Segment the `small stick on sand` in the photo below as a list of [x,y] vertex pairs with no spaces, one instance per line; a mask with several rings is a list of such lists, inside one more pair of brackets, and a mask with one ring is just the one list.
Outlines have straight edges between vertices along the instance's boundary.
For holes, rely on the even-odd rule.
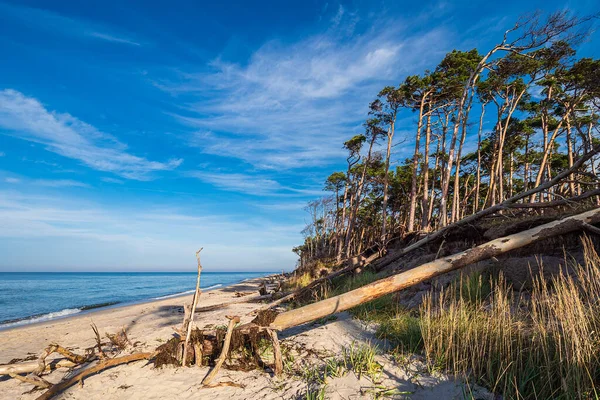
[[19,375],[11,372],[9,375],[10,377],[18,380],[24,383],[32,384],[33,385],[40,388],[49,388],[53,385],[51,383],[38,376],[31,374],[25,377]]
[[[191,335],[193,324],[194,316],[197,305],[198,299],[200,295],[200,280],[202,269],[200,258],[200,253],[204,248],[200,248],[196,253],[198,268],[196,288],[194,295],[191,311],[189,315],[189,322],[187,326],[187,329],[183,353],[182,366],[187,366],[187,357],[189,346],[189,342]],[[185,320],[184,323],[185,326]]]
[[240,316],[227,316],[229,321],[223,347],[220,355],[215,365],[215,366],[203,380],[202,383],[204,385],[209,385],[216,375],[227,357],[229,350],[233,329],[236,324],[240,322]]

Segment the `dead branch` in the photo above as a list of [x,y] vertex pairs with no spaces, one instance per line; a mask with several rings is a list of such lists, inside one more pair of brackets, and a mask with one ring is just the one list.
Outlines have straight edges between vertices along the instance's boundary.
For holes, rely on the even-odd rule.
[[76,354],[65,348],[57,344],[52,344],[53,347],[54,345],[54,351],[62,355],[66,358],[72,362],[77,364],[81,364],[86,362],[89,361],[90,357],[83,356]]
[[545,239],[581,229],[587,224],[592,224],[600,222],[600,207],[589,211],[545,224],[525,231],[497,239],[465,251],[427,263],[413,269],[377,281],[346,293],[292,310],[278,314],[270,324],[269,328],[282,330],[339,312],[343,311],[393,292],[406,288],[440,275],[463,267],[482,260],[487,259],[530,244]]
[[209,385],[216,375],[227,357],[229,349],[231,343],[231,339],[235,325],[240,322],[240,316],[234,316],[232,317],[228,316],[229,320],[227,331],[223,347],[220,355],[215,365],[215,366],[203,380],[202,383],[204,385]]
[[595,233],[596,235],[600,235],[600,228],[598,228],[594,226],[584,222],[583,225],[583,227],[587,230],[592,233]]
[[112,344],[120,350],[124,350],[128,345],[132,345],[128,337],[124,328],[122,328],[121,331],[115,334],[105,333],[105,335],[109,340]]
[[74,376],[68,379],[54,385],[47,391],[35,400],[48,400],[87,377],[112,367],[136,361],[151,359],[155,353],[136,353],[121,357],[109,359],[101,362],[94,366],[86,369],[80,372]]
[[570,198],[562,199],[546,202],[522,203],[513,204],[508,206],[510,208],[547,208],[560,206],[578,202],[595,196],[600,196],[600,189],[595,189]]
[[200,248],[196,253],[197,262],[198,270],[197,275],[196,290],[195,290],[192,304],[191,311],[189,315],[189,321],[187,325],[187,330],[183,353],[182,365],[186,367],[187,361],[187,356],[189,349],[189,340],[191,336],[191,331],[192,331],[195,312],[200,294],[200,281],[202,269],[200,258],[200,253],[204,248]]
[[306,293],[325,282],[330,281],[335,278],[360,268],[369,264],[379,256],[376,253],[354,264],[334,272],[324,277],[316,279],[306,286],[297,290],[294,292],[266,305],[257,311],[262,311],[273,308],[281,304],[289,301]]
[[[4,375],[17,374],[24,374],[31,373],[37,370],[39,366],[39,361],[31,361],[33,362],[18,363],[12,364],[0,365],[0,376]],[[67,359],[62,358],[60,359],[55,359],[45,362],[45,367],[43,372],[53,371],[59,368],[70,368],[75,366],[79,364],[74,362]]]
[[96,343],[96,347],[98,351],[98,355],[101,360],[102,360],[107,358],[102,348],[102,344],[100,335],[97,327],[95,323],[91,323],[91,326],[93,331],[95,335]]
[[24,377],[15,373],[9,373],[10,377],[16,379],[24,383],[27,383],[43,389],[51,387],[52,385],[51,383],[40,377],[32,374],[29,375]]
[[268,328],[267,332],[271,339],[273,347],[274,355],[274,372],[277,377],[283,372],[283,362],[280,343],[278,339],[277,331]]
[[56,351],[56,344],[52,344],[47,347],[39,358],[38,361],[38,367],[33,371],[32,372],[33,375],[39,376],[45,371],[46,367],[46,358],[54,352]]

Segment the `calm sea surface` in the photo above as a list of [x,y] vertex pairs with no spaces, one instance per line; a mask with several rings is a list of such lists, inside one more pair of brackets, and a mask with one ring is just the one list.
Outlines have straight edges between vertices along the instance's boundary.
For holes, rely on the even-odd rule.
[[[196,282],[196,273],[81,273],[77,272],[71,273],[0,273],[0,329],[58,318],[98,308],[156,299],[166,298],[180,294],[193,293]],[[269,274],[265,272],[242,272],[230,273],[202,272],[201,287],[205,289],[214,288]]]

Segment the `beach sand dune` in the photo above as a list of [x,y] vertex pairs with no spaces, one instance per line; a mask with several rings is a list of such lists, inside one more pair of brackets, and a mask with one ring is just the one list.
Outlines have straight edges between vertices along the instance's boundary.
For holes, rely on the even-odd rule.
[[[166,367],[159,369],[144,361],[116,367],[85,379],[82,386],[74,386],[56,398],[93,400],[106,399],[186,399],[191,398],[214,399],[304,399],[308,390],[317,390],[298,374],[288,373],[276,378],[269,371],[257,370],[246,372],[221,369],[214,382],[233,382],[244,387],[223,386],[203,389],[201,382],[209,368],[184,368]],[[173,326],[180,326],[183,316],[182,304],[191,302],[191,295],[98,311],[72,317],[13,329],[0,332],[0,363],[7,363],[14,359],[40,354],[47,345],[55,342],[81,353],[95,343],[90,323],[96,323],[101,333],[113,333],[125,328],[131,341],[136,344],[134,351],[151,351],[173,336]],[[378,355],[376,360],[384,366],[381,381],[376,384],[364,376],[359,379],[352,371],[338,378],[328,378],[324,386],[327,399],[344,399],[371,398],[386,388],[393,388],[396,394],[391,398],[432,399],[461,399],[465,393],[462,385],[443,376],[433,377],[423,373],[417,362],[397,362],[387,355]],[[347,313],[343,313],[325,324],[309,324],[282,332],[279,337],[286,347],[296,349],[296,364],[320,366],[325,358],[339,356],[343,347],[358,343],[370,343],[384,349],[385,344],[374,338],[371,328],[350,317]],[[226,324],[226,315],[239,315],[244,323],[251,320],[250,312],[259,306],[255,303],[238,303],[233,305],[195,314],[196,323],[200,328]],[[235,292],[257,292],[261,279],[254,280],[202,293],[198,307],[215,305],[237,299]],[[5,377],[0,379],[0,399],[35,399],[41,392],[28,393],[32,386]],[[67,375],[62,369],[44,377],[55,384]]]

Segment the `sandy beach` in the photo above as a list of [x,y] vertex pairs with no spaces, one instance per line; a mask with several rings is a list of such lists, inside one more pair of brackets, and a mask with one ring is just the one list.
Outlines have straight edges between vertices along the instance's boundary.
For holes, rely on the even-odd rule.
[[[299,375],[287,372],[276,378],[270,370],[239,371],[221,370],[215,381],[231,381],[244,387],[229,387],[203,388],[200,382],[210,369],[196,367],[186,368],[166,367],[158,369],[143,360],[110,369],[85,379],[83,385],[72,387],[56,398],[63,399],[168,399],[172,398],[287,399],[305,398],[309,385]],[[116,332],[124,327],[134,346],[125,350],[123,354],[153,350],[173,336],[173,327],[181,324],[183,313],[182,304],[191,301],[191,295],[98,311],[59,320],[0,331],[0,363],[39,355],[47,345],[54,342],[80,353],[95,343],[90,323],[95,323],[101,332]],[[463,398],[465,388],[443,376],[435,377],[425,374],[419,362],[412,360],[394,360],[390,355],[378,355],[377,360],[383,367],[382,379],[375,383],[363,376],[359,378],[351,371],[337,378],[329,378],[326,383],[326,398],[339,399],[369,398],[384,390],[393,389],[391,398],[431,399]],[[371,343],[384,350],[386,345],[373,337],[373,328],[351,318],[349,314],[343,313],[322,324],[309,324],[284,331],[280,334],[281,344],[295,350],[295,362],[300,367],[308,365],[320,366],[327,357],[340,355],[342,347],[358,343]],[[250,312],[258,307],[255,302],[234,304],[209,311],[196,313],[196,325],[201,328],[227,323],[226,315],[240,315],[242,323],[252,320]],[[198,307],[215,305],[238,299],[237,293],[256,293],[262,277],[230,286],[202,293]],[[41,391],[30,392],[31,386],[6,377],[0,379],[0,399],[35,399]],[[67,375],[66,370],[62,369],[44,377],[55,384]]]

